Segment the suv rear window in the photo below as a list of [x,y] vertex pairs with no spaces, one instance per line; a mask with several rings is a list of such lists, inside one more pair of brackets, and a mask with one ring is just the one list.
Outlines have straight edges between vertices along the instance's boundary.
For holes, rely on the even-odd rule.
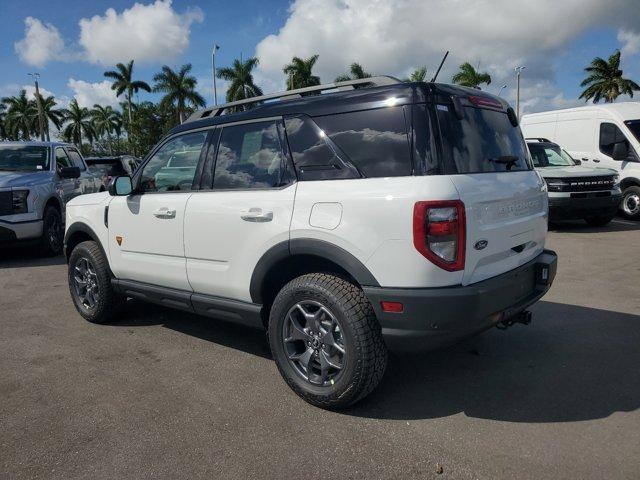
[[489,109],[470,107],[464,107],[464,117],[460,120],[456,116],[451,105],[437,104],[436,108],[443,145],[442,174],[462,174],[530,170],[531,168],[525,143],[519,128],[512,125],[506,113]]

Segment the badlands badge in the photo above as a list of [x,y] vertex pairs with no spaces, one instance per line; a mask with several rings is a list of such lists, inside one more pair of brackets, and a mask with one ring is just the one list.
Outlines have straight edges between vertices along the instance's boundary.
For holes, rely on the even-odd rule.
[[120,235],[116,235],[115,238],[118,245],[119,246],[121,246],[123,239],[124,238]]

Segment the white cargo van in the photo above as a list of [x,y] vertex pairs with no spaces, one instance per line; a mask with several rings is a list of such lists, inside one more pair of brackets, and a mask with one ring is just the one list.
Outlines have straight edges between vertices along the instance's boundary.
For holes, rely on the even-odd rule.
[[524,115],[521,121],[521,127],[525,137],[546,138],[562,146],[573,158],[581,160],[585,165],[610,168],[619,172],[623,195],[620,207],[627,217],[640,220],[640,102],[625,102],[616,104],[596,105]]

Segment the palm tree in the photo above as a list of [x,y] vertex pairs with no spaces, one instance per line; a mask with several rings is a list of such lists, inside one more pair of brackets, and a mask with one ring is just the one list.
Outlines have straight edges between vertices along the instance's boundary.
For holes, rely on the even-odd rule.
[[[232,67],[225,67],[218,70],[217,77],[230,82],[226,95],[226,101],[230,102],[244,99],[262,95],[262,90],[258,86],[254,84],[252,70],[258,65],[259,60],[254,57],[244,61],[235,59]],[[237,110],[244,110],[243,107]]]
[[602,97],[606,103],[612,103],[620,94],[627,94],[633,98],[633,90],[640,90],[640,86],[632,80],[623,78],[623,72],[620,68],[620,62],[621,52],[618,50],[606,61],[600,57],[594,58],[589,67],[584,69],[590,75],[582,81],[581,87],[587,87],[581,94],[579,98],[584,98],[586,102],[592,98],[594,103],[598,103]]
[[68,123],[61,134],[65,137],[72,140],[74,144],[80,148],[82,145],[82,135],[85,135],[89,142],[92,142],[95,137],[95,131],[91,119],[91,114],[87,108],[79,106],[75,97],[70,103],[68,109],[63,110],[64,118],[63,123]]
[[62,110],[53,108],[57,105],[53,96],[49,96],[45,98],[40,94],[40,101],[43,114],[45,122],[44,127],[47,141],[50,141],[50,132],[49,123],[51,123],[58,129],[60,129],[64,115]]
[[96,103],[90,113],[93,129],[97,138],[101,138],[106,136],[107,140],[111,141],[111,134],[115,132],[119,136],[121,131],[122,123],[121,114],[110,106],[103,106]]
[[6,112],[6,106],[4,103],[0,103],[0,140],[3,140],[7,138],[6,126],[5,122]]
[[360,64],[356,63],[352,63],[350,66],[350,73],[341,75],[335,78],[335,82],[339,82],[344,81],[359,79],[370,78],[372,75],[364,70],[364,69]]
[[7,105],[8,109],[5,119],[7,131],[10,137],[18,139],[21,136],[23,140],[30,140],[32,134],[35,134],[38,113],[36,105],[34,101],[27,99],[26,90],[22,89],[18,96],[10,97],[5,97],[2,101]]
[[423,66],[413,71],[409,78],[404,79],[405,82],[424,82],[426,77],[427,70],[426,66]]
[[203,97],[195,90],[197,83],[197,79],[189,73],[192,67],[191,63],[182,66],[180,70],[176,72],[166,65],[162,66],[162,71],[155,75],[153,79],[156,83],[153,89],[154,92],[164,92],[165,94],[159,103],[163,107],[175,106],[179,122],[183,124],[186,106],[190,104],[195,107],[204,107],[206,103]]
[[478,72],[468,61],[459,66],[459,70],[452,78],[453,83],[463,86],[479,89],[482,83],[489,85],[491,82],[491,76],[485,72]]
[[294,56],[290,64],[286,65],[283,69],[283,71],[288,77],[288,83],[287,90],[291,90],[295,88],[301,88],[320,85],[320,77],[313,75],[312,70],[314,65],[320,56],[316,54],[306,59]]
[[132,117],[132,96],[140,90],[151,92],[151,87],[144,81],[133,80],[133,69],[134,61],[132,60],[126,65],[119,63],[115,66],[117,70],[104,72],[104,76],[115,80],[112,85],[111,88],[116,91],[117,96],[121,96],[124,92],[128,108],[129,123],[131,123]]

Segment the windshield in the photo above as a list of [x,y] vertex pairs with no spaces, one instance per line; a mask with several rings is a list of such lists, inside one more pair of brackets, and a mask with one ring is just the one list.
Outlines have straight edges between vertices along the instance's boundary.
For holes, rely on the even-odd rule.
[[530,143],[528,145],[530,151],[534,166],[539,168],[550,167],[557,167],[572,166],[576,165],[568,154],[563,154],[562,150],[558,146],[554,145]]
[[505,112],[473,107],[465,107],[463,117],[460,121],[453,111],[453,107],[449,105],[438,104],[436,107],[443,144],[444,174],[457,174],[530,170],[529,158],[525,143],[519,128],[513,126]]
[[625,124],[633,134],[638,141],[640,141],[640,119],[638,120],[631,120],[623,122],[625,123]]
[[49,148],[40,146],[28,146],[0,145],[0,170],[5,171],[45,171],[49,169]]

